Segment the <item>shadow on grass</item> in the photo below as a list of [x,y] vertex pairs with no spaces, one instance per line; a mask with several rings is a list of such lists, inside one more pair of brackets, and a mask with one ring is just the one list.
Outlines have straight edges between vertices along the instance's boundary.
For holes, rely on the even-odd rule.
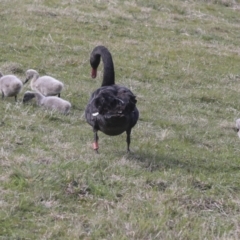
[[187,157],[185,158],[182,156],[179,157],[170,155],[146,152],[140,151],[136,153],[129,152],[131,153],[126,154],[126,158],[130,161],[134,161],[138,162],[140,166],[148,171],[152,172],[157,171],[162,171],[172,169],[177,169],[189,173],[204,173],[208,174],[233,173],[239,173],[240,167],[233,162],[222,159],[209,158],[209,159],[202,157]]
[[166,169],[177,168],[181,168],[184,166],[183,165],[182,161],[175,158],[171,156],[165,155],[159,155],[147,152],[148,153],[140,151],[136,153],[129,152],[131,153],[126,154],[126,158],[130,161],[134,161],[138,162],[141,167],[146,169],[151,172],[156,171],[162,171]]

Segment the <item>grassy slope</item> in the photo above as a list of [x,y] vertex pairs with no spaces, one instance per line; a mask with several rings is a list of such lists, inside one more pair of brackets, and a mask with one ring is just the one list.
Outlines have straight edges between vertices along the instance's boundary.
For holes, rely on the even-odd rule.
[[[240,115],[239,101],[240,83],[239,71],[240,55],[239,40],[240,6],[238,1],[223,0],[217,1],[156,1],[134,0],[124,1],[44,1],[36,0],[6,1],[0,0],[0,69],[4,74],[13,73],[24,79],[25,70],[32,67],[42,74],[48,74],[62,80],[66,87],[62,97],[70,101],[73,106],[71,114],[67,116],[47,112],[33,104],[23,106],[20,101],[24,91],[30,86],[25,86],[16,105],[12,97],[0,103],[0,238],[51,239],[233,239],[239,239],[239,201],[240,193],[239,140],[233,130],[234,122]],[[98,43],[107,46],[113,54],[117,82],[128,86],[137,95],[140,119],[132,134],[132,153],[126,154],[125,134],[117,137],[109,137],[100,133],[100,155],[95,155],[90,146],[94,135],[84,119],[84,109],[91,92],[101,85],[101,70],[96,82],[90,79],[89,53]]]

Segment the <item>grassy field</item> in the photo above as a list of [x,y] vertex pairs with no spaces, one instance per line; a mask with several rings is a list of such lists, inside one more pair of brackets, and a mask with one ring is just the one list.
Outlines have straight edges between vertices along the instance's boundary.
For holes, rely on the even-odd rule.
[[[127,0],[81,0],[62,1],[56,0],[0,0],[0,71],[4,74],[14,74],[24,81],[26,69],[34,68],[42,75],[50,75],[64,82],[65,88],[61,96],[72,103],[71,113],[66,116],[44,110],[33,102],[24,106],[21,102],[24,92],[31,87],[25,84],[16,104],[11,97],[0,102],[0,239],[145,239],[240,239],[240,141],[234,129],[236,119],[240,117],[240,1],[236,0],[170,0]],[[126,153],[126,135],[111,137],[99,133],[100,154],[95,154],[91,147],[93,140],[92,128],[85,121],[84,110],[91,93],[101,85],[102,75],[102,64],[96,80],[91,80],[89,58],[92,49],[98,45],[104,45],[111,51],[115,66],[116,82],[130,88],[137,96],[140,118],[132,133],[131,153]]]

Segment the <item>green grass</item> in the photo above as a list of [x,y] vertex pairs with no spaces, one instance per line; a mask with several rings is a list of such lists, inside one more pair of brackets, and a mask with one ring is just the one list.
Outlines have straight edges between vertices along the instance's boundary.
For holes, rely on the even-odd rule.
[[[42,75],[48,74],[64,82],[65,86],[62,97],[72,103],[71,113],[66,116],[44,110],[33,103],[23,105],[21,101],[24,93],[30,86],[26,85],[19,96],[19,101],[15,103],[13,97],[0,102],[0,239],[185,239],[239,239],[240,160],[239,155],[239,139],[233,129],[236,119],[240,117],[239,95],[240,91],[240,35],[239,31],[240,15],[240,2],[231,0],[187,1],[130,0],[102,1],[58,1],[0,0],[0,70],[5,74],[14,74],[24,81],[26,69],[34,68]],[[91,147],[93,136],[92,130],[84,118],[84,110],[91,93],[100,86],[102,77],[102,64],[96,81],[91,79],[89,57],[93,48],[99,44],[107,46],[112,54],[115,66],[116,82],[130,88],[137,96],[140,118],[132,133],[131,153],[126,153],[126,135],[111,137],[99,133],[100,154],[95,154]]]

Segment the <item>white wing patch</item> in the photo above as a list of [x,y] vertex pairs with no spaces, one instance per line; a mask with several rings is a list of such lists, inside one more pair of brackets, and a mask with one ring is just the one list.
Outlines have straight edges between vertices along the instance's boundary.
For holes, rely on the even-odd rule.
[[92,116],[96,116],[99,115],[99,112],[95,112],[97,113],[92,113]]

